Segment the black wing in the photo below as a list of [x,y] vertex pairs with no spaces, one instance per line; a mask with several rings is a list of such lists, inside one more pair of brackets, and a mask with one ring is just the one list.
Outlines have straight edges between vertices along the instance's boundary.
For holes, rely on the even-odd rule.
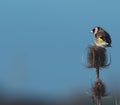
[[109,43],[109,46],[112,42],[112,41],[110,36],[106,31],[104,35],[104,36],[107,43]]
[[95,37],[99,37],[104,41],[108,43],[110,45],[112,41],[111,42],[111,37],[110,36],[107,32],[103,31],[104,32],[98,32],[95,36]]

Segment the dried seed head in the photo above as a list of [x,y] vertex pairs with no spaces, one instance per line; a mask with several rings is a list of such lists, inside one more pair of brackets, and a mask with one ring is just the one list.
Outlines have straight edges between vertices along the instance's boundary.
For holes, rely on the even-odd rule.
[[96,67],[103,68],[108,66],[111,64],[107,64],[107,60],[106,49],[101,47],[99,47],[95,45],[91,45],[89,46],[88,57],[88,63],[87,67],[90,68],[98,68]]
[[106,90],[105,85],[101,82],[103,81],[98,80],[100,81],[95,82],[95,83],[92,88],[93,96],[97,96],[102,97],[106,96],[105,93],[106,95]]

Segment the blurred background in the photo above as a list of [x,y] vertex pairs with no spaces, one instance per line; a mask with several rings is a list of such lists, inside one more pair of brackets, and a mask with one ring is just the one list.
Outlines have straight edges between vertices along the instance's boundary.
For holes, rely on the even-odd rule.
[[[67,103],[72,103],[76,102],[81,103],[82,99],[89,100],[88,103],[91,103],[91,87],[95,80],[95,69],[89,69],[85,67],[87,50],[88,45],[93,43],[93,36],[90,32],[91,29],[96,26],[100,26],[107,30],[110,34],[113,41],[112,48],[107,48],[108,55],[111,55],[112,59],[111,66],[103,70],[101,70],[100,75],[106,86],[108,94],[112,98],[104,100],[111,100],[113,105],[117,92],[119,96],[120,87],[119,82],[120,75],[119,67],[120,69],[119,56],[120,52],[119,43],[120,36],[119,35],[120,25],[119,20],[120,22],[120,1],[116,0],[102,0],[98,1],[94,0],[87,1],[89,0],[1,0],[0,3],[0,90],[1,102],[7,102],[9,103],[18,100],[33,100],[33,102],[37,102],[53,104],[58,103],[62,105],[67,99]],[[72,102],[69,101],[72,100]]]

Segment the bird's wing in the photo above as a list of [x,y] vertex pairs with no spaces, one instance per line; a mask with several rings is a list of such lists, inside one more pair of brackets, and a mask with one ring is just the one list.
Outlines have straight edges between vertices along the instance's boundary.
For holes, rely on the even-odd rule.
[[110,44],[111,44],[111,39],[110,35],[106,32],[99,32],[95,35],[98,36],[104,41]]
[[105,38],[106,42],[110,44],[111,44],[112,40],[111,42],[111,37],[110,36],[106,31],[104,37],[105,35]]

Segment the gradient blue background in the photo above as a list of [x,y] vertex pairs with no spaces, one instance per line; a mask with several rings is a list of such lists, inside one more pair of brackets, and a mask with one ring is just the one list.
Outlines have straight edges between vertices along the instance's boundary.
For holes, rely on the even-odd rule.
[[98,1],[94,0],[1,0],[0,3],[0,81],[1,91],[6,93],[6,95],[27,94],[49,94],[58,95],[63,94],[65,95],[70,93],[76,91],[83,93],[91,88],[91,81],[95,81],[95,69],[88,69],[84,67],[84,61],[82,61],[82,56],[86,54],[87,48],[89,44],[93,43],[93,36],[89,31],[95,26],[100,26],[106,29],[111,35],[113,41],[112,48],[108,48],[108,52],[112,57],[112,63],[110,67],[105,70],[101,70],[101,77],[104,81],[107,87],[110,92],[120,88],[119,82],[120,76],[120,60],[119,62],[120,56],[120,37],[119,33],[120,27],[120,1],[116,0],[102,0]]

